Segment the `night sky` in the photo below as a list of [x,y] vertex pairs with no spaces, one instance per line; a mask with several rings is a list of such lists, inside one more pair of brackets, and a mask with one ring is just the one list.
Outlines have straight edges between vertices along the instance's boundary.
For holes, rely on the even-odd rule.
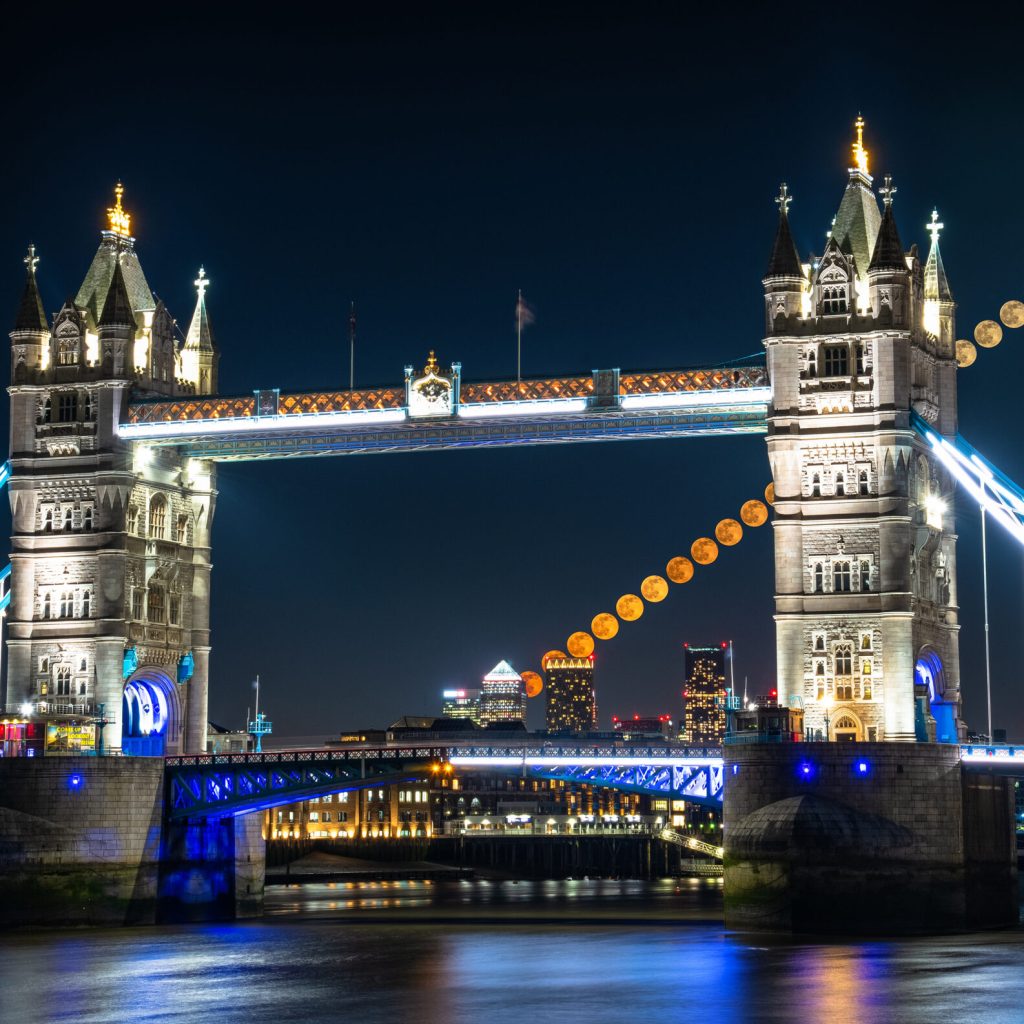
[[[790,217],[801,255],[820,250],[846,181],[853,119],[863,110],[875,181],[891,172],[898,187],[895,210],[904,245],[927,243],[924,225],[935,203],[945,224],[942,253],[959,310],[959,337],[1024,291],[1022,272],[1020,18],[953,24],[925,12],[909,21],[893,7],[845,7],[833,21],[795,9],[701,20],[671,4],[629,12],[494,4],[411,15],[338,6],[329,22],[289,5],[272,24],[185,4],[163,13],[107,8],[10,24],[4,64],[6,213],[0,222],[0,306],[14,319],[28,241],[39,247],[39,279],[48,312],[77,290],[97,245],[113,183],[121,178],[148,283],[187,328],[200,263],[212,280],[207,303],[221,353],[220,393],[345,386],[349,301],[358,303],[357,385],[400,384],[405,363],[461,360],[467,381],[515,376],[515,291],[521,287],[537,318],[524,335],[525,376],[709,365],[762,351],[762,277],[773,238],[779,181],[795,195]],[[442,687],[473,684],[502,657],[523,671],[598,613],[764,488],[769,474],[763,437],[747,437],[226,465],[215,520],[210,718],[240,727],[257,671],[277,734],[321,735],[438,711]],[[761,528],[597,651],[600,722],[615,714],[679,713],[683,642],[735,641],[737,682],[763,692],[774,678],[771,533]],[[1019,426],[1022,329],[960,375],[961,432],[1011,477],[1024,482]],[[1024,564],[1019,547],[997,526],[989,531],[995,724],[1024,737],[1024,689],[1020,682]],[[962,682],[969,722],[984,728],[984,669],[979,514],[959,505]],[[532,701],[530,724],[542,724],[542,704]]]

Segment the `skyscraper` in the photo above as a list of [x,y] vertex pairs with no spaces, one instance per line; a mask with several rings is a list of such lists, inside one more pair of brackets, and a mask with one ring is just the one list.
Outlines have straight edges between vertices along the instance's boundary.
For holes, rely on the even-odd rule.
[[525,722],[526,712],[526,699],[521,676],[503,659],[483,678],[480,711],[480,724],[486,727],[496,722]]
[[713,647],[697,647],[684,643],[685,682],[683,692],[683,738],[685,742],[697,745],[720,745],[724,737],[726,720],[726,685],[725,662],[727,645],[723,643]]
[[545,667],[547,700],[546,722],[547,730],[581,732],[595,729],[597,725],[596,691],[594,684],[594,661],[590,658],[549,659]]
[[443,691],[442,712],[443,717],[458,719],[469,719],[477,725],[481,724],[481,689],[447,689]]

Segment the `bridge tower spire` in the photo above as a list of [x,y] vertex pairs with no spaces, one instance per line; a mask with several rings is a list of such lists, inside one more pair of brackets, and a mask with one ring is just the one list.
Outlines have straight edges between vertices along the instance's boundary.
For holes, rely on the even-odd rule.
[[[905,253],[896,225],[891,177],[883,185],[884,212],[878,211],[860,116],[847,185],[823,257],[812,259],[795,314],[777,275],[767,275],[764,282],[768,314],[766,349],[773,396],[768,412],[768,451],[775,488],[776,615],[779,702],[804,706],[806,728],[832,738],[871,740],[956,739],[959,726],[959,664],[952,482],[910,427],[915,412],[949,437],[956,434],[956,396],[951,297],[947,298],[948,334],[927,327],[924,276],[915,246]],[[938,252],[933,290],[938,290]]]

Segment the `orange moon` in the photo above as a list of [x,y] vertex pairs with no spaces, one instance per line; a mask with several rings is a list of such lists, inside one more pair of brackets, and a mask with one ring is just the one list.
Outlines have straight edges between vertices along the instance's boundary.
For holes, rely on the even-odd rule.
[[732,546],[738,543],[742,538],[742,527],[739,522],[734,519],[727,518],[720,521],[715,528],[715,535],[719,543],[726,546]]
[[714,540],[706,537],[702,537],[695,540],[691,546],[691,554],[695,562],[702,565],[706,565],[715,561],[718,556],[718,547]]
[[642,581],[641,588],[641,594],[646,601],[656,603],[664,600],[668,593],[669,589],[667,581],[659,575],[652,575],[647,577]]
[[558,650],[550,650],[541,658],[541,666],[542,670],[546,670],[547,664],[550,660],[564,660],[567,656],[565,652]]
[[750,527],[758,527],[766,522],[768,518],[768,512],[765,504],[756,499],[751,499],[743,504],[740,511],[740,516],[743,523]]
[[992,348],[996,346],[1001,342],[1003,332],[999,324],[992,320],[984,320],[977,324],[974,333],[975,341],[981,346],[985,348]]
[[694,576],[694,566],[690,559],[683,556],[676,556],[667,563],[666,570],[666,574],[672,582],[681,584],[689,581]]
[[527,697],[532,698],[537,696],[543,691],[543,681],[541,677],[538,673],[531,671],[526,671],[521,674],[525,686],[525,690]]
[[1005,325],[1010,328],[1018,328],[1024,325],[1024,302],[1017,300],[1011,300],[1003,304],[999,311],[1000,318]]
[[634,621],[640,618],[644,611],[644,607],[642,599],[636,595],[630,594],[625,594],[619,598],[616,604],[616,613],[623,621]]
[[609,613],[600,613],[593,618],[591,625],[593,633],[599,640],[609,640],[616,636],[619,631],[619,623],[615,616]]
[[583,631],[577,631],[568,638],[567,644],[567,648],[570,655],[575,658],[587,658],[594,650],[594,642],[592,637],[587,633]]
[[768,505],[774,506],[775,502],[775,492],[774,483],[772,482],[766,486],[764,493],[765,500]]
[[972,341],[964,339],[956,340],[955,351],[958,367],[965,368],[973,365],[977,358],[977,349]]

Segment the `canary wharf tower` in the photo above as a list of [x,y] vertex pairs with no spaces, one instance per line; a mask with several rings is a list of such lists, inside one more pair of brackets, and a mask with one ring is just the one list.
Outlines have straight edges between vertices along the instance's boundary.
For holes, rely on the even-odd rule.
[[36,278],[37,254],[29,248],[26,281],[11,337],[12,601],[9,613],[8,702],[31,705],[57,739],[101,708],[107,749],[143,753],[205,750],[209,637],[210,530],[216,496],[213,463],[184,458],[170,450],[134,448],[118,439],[117,428],[129,397],[214,394],[217,386],[217,356],[204,300],[208,282],[202,269],[196,281],[197,301],[187,334],[177,338],[174,318],[151,291],[140,262],[118,184],[99,247],[76,293],[49,320]]
[[930,252],[922,263],[916,245],[905,251],[896,226],[893,181],[886,177],[878,204],[859,118],[852,167],[822,255],[800,259],[790,230],[788,189],[780,188],[778,231],[764,282],[768,365],[773,397],[768,411],[768,451],[775,488],[776,623],[779,703],[805,707],[805,726],[838,740],[957,740],[960,696],[955,548],[951,481],[912,429],[915,416],[947,438],[957,431],[954,304],[940,254],[938,214],[932,214]]

